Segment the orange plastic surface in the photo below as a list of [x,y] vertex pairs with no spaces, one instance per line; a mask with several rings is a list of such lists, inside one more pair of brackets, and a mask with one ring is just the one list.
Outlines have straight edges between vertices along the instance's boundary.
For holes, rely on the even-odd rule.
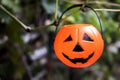
[[59,60],[65,64],[66,65],[70,67],[77,68],[82,68],[90,66],[96,62],[101,56],[103,51],[104,46],[104,42],[100,33],[93,25],[89,24],[72,24],[70,25],[66,25],[61,28],[57,34],[55,38],[54,45],[54,49],[55,53]]

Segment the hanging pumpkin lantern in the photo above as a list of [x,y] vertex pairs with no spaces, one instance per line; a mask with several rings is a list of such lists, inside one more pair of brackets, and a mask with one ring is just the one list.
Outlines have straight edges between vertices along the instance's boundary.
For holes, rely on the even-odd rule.
[[70,24],[72,25],[67,25],[63,26],[57,34],[55,38],[54,44],[54,48],[56,56],[66,65],[70,67],[77,68],[82,68],[90,66],[93,64],[101,57],[104,46],[104,42],[102,37],[98,30],[92,25],[90,24]]

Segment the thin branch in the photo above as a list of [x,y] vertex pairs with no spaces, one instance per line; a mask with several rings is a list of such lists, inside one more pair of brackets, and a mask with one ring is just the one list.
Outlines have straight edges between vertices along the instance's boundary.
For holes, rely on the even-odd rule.
[[47,72],[46,70],[43,70],[40,72],[33,78],[30,80],[41,80],[41,77],[42,79]]
[[108,2],[104,1],[104,2],[95,1],[91,2],[93,1],[87,3],[94,4],[101,4],[105,5],[112,6],[120,7],[120,4]]
[[[43,27],[32,28],[27,26],[23,23],[16,17],[12,14],[6,9],[1,5],[0,6],[0,10],[2,10],[4,12],[14,20],[24,29],[28,32],[33,31],[34,31],[46,28],[50,26],[54,25],[54,22],[48,25],[42,26]],[[55,15],[57,16],[57,10]],[[57,19],[57,18],[56,17],[56,19]]]
[[[61,20],[59,24],[61,24],[66,21],[69,16],[73,15],[79,11],[81,10],[79,9],[71,13]],[[93,9],[96,11],[107,11],[116,12],[120,12],[120,9]]]
[[0,10],[1,10],[9,16],[18,23],[21,27],[27,31],[31,31],[32,29],[24,24],[17,18],[6,9],[1,5],[0,6]]
[[116,12],[120,12],[120,9],[93,9],[96,11],[105,11]]
[[[99,4],[103,5],[112,6],[120,7],[120,4],[114,3],[103,1],[104,2],[100,1],[88,1],[87,4]],[[82,1],[70,0],[62,0],[69,3],[73,3],[72,4],[74,3],[75,4],[84,4],[86,2]]]
[[56,5],[55,9],[54,20],[56,21],[57,20],[58,10],[58,0],[56,0]]
[[86,4],[87,4],[89,0],[85,0],[83,5],[82,8],[84,8]]
[[26,69],[26,72],[28,76],[30,79],[31,80],[33,78],[32,75],[31,71],[26,59],[25,55],[21,53],[21,59]]
[[53,21],[52,23],[51,23],[48,25],[40,26],[33,29],[32,31],[37,31],[38,30],[45,29],[55,24],[54,23]]
[[69,16],[73,15],[79,11],[81,10],[79,9],[69,14],[58,23],[61,24],[66,21],[66,20]]
[[15,47],[15,49],[17,49],[20,55],[20,59],[22,62],[26,70],[26,74],[27,74],[30,80],[33,78],[32,73],[30,69],[30,66],[28,65],[26,57],[22,50],[21,46],[18,44],[16,44]]

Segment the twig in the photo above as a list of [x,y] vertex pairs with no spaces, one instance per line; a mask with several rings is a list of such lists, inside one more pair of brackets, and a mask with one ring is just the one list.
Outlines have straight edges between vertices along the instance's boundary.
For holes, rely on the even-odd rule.
[[54,22],[53,22],[48,25],[40,26],[33,29],[31,30],[34,31],[35,31],[48,28],[50,26],[54,25]]
[[101,4],[105,5],[112,6],[120,7],[120,4],[108,2],[104,1],[105,2],[96,1],[87,2],[90,4]]
[[27,74],[30,80],[33,78],[32,73],[26,59],[26,57],[21,49],[21,46],[18,44],[16,44],[15,47],[18,51],[20,55],[20,59],[22,62],[26,70],[26,74]]
[[[32,28],[27,26],[23,23],[16,17],[12,14],[6,9],[1,5],[0,6],[0,10],[2,10],[4,12],[14,20],[24,29],[28,32],[33,31],[34,31],[46,28],[52,25],[54,25],[54,22],[48,25],[42,26],[43,27]],[[57,11],[56,10],[56,12],[57,12]],[[57,16],[57,13],[56,14]],[[56,19],[57,19],[57,18],[56,17]]]
[[26,69],[27,74],[30,79],[31,80],[33,78],[32,75],[31,71],[26,59],[25,55],[21,53],[21,58],[24,65]]
[[43,76],[48,72],[45,70],[43,70],[40,72],[33,78],[30,80],[41,80],[42,77],[43,79]]
[[79,9],[71,13],[64,18],[58,23],[61,24],[70,16],[78,12],[79,11],[81,10]]
[[83,9],[88,2],[88,0],[85,0],[82,7]]
[[1,10],[8,15],[14,20],[23,28],[28,32],[32,30],[32,29],[24,24],[17,18],[6,9],[1,5],[0,6],[0,10]]
[[[59,24],[61,24],[66,21],[67,18],[72,15],[78,12],[79,11],[81,10],[79,9],[71,13],[61,20]],[[116,12],[120,12],[120,9],[93,9],[96,11],[107,11]]]
[[[113,6],[120,7],[120,4],[114,3],[103,1],[104,2],[96,1],[88,1],[87,4],[100,4],[109,6]],[[85,2],[84,1],[80,1],[70,0],[62,0],[70,3],[79,4],[84,4]]]
[[56,21],[57,20],[58,10],[58,0],[56,0],[56,5],[55,9],[54,20]]
[[96,11],[105,11],[116,12],[120,12],[120,9],[93,9]]

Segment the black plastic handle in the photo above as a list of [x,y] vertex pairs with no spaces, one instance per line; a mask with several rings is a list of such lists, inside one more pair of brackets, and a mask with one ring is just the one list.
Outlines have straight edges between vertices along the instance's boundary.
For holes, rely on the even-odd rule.
[[88,8],[92,10],[94,12],[98,19],[100,26],[102,36],[103,38],[103,33],[102,24],[100,19],[96,11],[91,7],[87,5],[81,4],[75,4],[77,5],[73,5],[67,8],[61,15],[58,19],[58,21],[55,21],[56,31],[57,31],[59,24],[64,14],[68,11],[74,8],[80,7],[80,8],[84,7],[82,8]]

